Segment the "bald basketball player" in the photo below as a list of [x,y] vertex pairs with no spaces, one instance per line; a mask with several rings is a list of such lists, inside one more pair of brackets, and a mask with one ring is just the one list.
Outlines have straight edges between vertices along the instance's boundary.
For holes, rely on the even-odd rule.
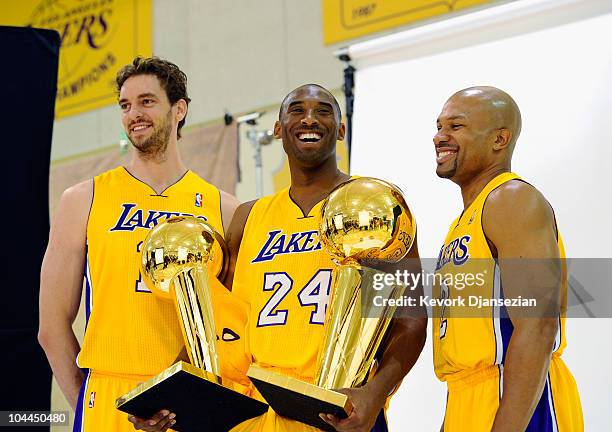
[[[484,287],[472,292],[488,297],[511,299],[526,295],[539,299],[538,306],[534,309],[497,306],[484,307],[477,317],[461,318],[462,310],[452,307],[437,311],[433,324],[434,364],[437,376],[448,384],[448,397],[443,430],[450,432],[551,431],[574,432],[583,430],[583,419],[576,382],[560,356],[566,346],[563,313],[567,290],[567,277],[564,267],[565,254],[552,207],[539,191],[511,171],[512,154],[521,130],[521,116],[518,106],[508,94],[494,87],[472,87],[457,92],[446,102],[437,120],[437,132],[434,138],[438,176],[450,179],[461,188],[464,210],[452,223],[438,259],[437,272],[445,274],[478,271],[484,275]],[[451,284],[443,284],[433,293],[440,298],[456,298],[463,293]],[[555,303],[554,313],[545,308]]]

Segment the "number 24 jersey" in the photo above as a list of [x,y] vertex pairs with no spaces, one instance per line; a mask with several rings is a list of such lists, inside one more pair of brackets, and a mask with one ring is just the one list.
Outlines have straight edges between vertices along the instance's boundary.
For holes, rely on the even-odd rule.
[[232,291],[250,305],[250,309],[246,333],[246,346],[255,363],[293,377],[312,382],[314,376],[318,352],[323,339],[323,327],[335,265],[320,243],[318,232],[322,202],[317,203],[307,215],[291,200],[288,187],[274,195],[259,199],[254,205],[246,222],[237,260]]

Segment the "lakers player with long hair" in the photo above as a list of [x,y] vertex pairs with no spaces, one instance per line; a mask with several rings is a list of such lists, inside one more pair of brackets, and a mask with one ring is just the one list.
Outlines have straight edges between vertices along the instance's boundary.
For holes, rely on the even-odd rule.
[[[322,202],[333,188],[350,178],[337,168],[336,143],[344,138],[345,129],[337,101],[329,91],[315,84],[308,84],[293,90],[283,100],[274,130],[275,137],[281,140],[289,162],[292,185],[276,194],[242,204],[237,210],[227,235],[231,258],[226,284],[232,288],[232,292],[249,304],[250,310],[246,333],[248,354],[258,365],[307,382],[313,382],[317,355],[323,340],[323,325],[332,279],[333,262],[319,242],[318,231]],[[361,388],[343,389],[355,408],[346,420],[322,413],[322,418],[341,431],[386,431],[387,426],[383,408],[388,397],[415,363],[425,342],[426,317],[394,319],[390,336],[381,356],[377,373]],[[245,428],[250,431],[310,431],[312,427],[280,417],[271,410]],[[416,241],[409,255],[412,267],[419,262]]]
[[[126,415],[115,409],[115,399],[172,364],[184,345],[173,303],[157,300],[143,283],[139,270],[139,249],[148,231],[158,223],[173,215],[188,214],[207,220],[220,234],[227,227],[238,204],[234,197],[218,189],[187,169],[180,156],[177,142],[187,114],[189,101],[185,75],[176,65],[158,58],[138,58],[120,70],[116,79],[122,123],[133,146],[132,158],[126,166],[120,166],[74,186],[64,192],[52,223],[48,247],[43,261],[41,279],[39,340],[46,353],[60,387],[75,413],[74,431],[128,431],[134,430]],[[72,328],[79,306],[84,278],[86,287],[86,330],[81,348]],[[150,422],[171,426],[174,420],[162,412]],[[235,313],[215,314],[231,320],[241,309],[232,303],[226,307]],[[218,328],[234,326],[231,322]]]
[[[460,216],[452,222],[438,259],[437,270],[446,280],[435,288],[434,295],[443,300],[454,300],[472,294],[492,301],[480,310],[451,305],[435,310],[433,326],[434,364],[436,375],[449,386],[443,430],[447,432],[500,432],[504,431],[579,432],[584,428],[580,401],[575,381],[561,357],[565,347],[564,313],[567,291],[567,276],[564,264],[565,252],[552,207],[538,190],[511,171],[511,159],[521,128],[521,116],[517,103],[506,93],[494,87],[472,87],[457,92],[446,102],[437,120],[437,132],[434,138],[438,176],[450,179],[460,187],[464,208]],[[447,276],[477,272],[482,278],[482,284],[468,288],[455,286]],[[513,300],[530,297],[538,301],[518,308]]]

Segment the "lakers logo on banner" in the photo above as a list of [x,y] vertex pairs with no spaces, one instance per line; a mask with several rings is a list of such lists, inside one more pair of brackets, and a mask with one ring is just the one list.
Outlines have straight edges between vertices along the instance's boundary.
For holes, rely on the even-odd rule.
[[57,30],[61,36],[61,41],[56,110],[56,118],[75,114],[117,102],[113,81],[117,70],[138,55],[150,56],[152,49],[151,20],[152,20],[151,0],[21,0],[4,5],[0,23],[4,25],[27,26]]
[[322,0],[324,39],[326,44],[334,43],[421,20],[477,5],[494,2],[497,0]]

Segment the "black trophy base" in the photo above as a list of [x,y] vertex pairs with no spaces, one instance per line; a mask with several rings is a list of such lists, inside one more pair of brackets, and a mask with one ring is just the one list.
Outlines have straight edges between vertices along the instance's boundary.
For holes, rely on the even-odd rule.
[[171,429],[182,432],[217,431],[228,431],[244,421],[264,414],[268,409],[268,405],[218,384],[216,376],[184,362],[178,362],[147,382],[141,384],[125,395],[117,399],[116,405],[119,410],[143,418],[149,418],[162,409],[166,409],[176,414],[176,423]]
[[314,385],[261,368],[252,364],[247,374],[259,392],[277,414],[309,425],[327,431],[334,432],[334,428],[319,417],[320,413],[332,414],[342,419],[347,417],[352,408],[346,395],[330,390],[324,389]]

